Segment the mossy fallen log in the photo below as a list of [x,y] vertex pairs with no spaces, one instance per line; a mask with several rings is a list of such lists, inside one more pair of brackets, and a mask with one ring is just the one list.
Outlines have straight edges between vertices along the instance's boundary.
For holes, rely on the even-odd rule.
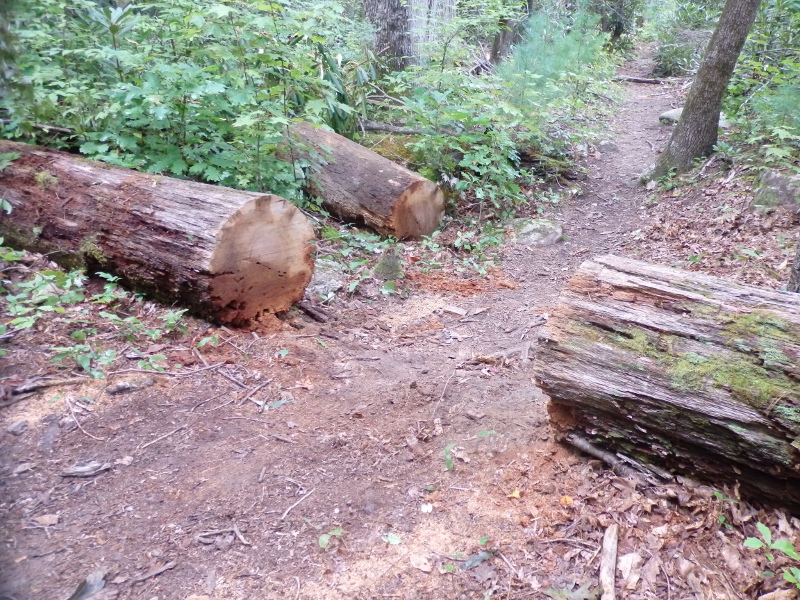
[[578,434],[600,446],[670,470],[678,474],[698,476],[717,483],[741,482],[742,489],[797,510],[800,505],[800,295],[727,282],[718,278],[612,256],[604,256],[583,263],[565,289],[541,335],[535,368],[538,383],[550,398],[551,420],[561,435]]

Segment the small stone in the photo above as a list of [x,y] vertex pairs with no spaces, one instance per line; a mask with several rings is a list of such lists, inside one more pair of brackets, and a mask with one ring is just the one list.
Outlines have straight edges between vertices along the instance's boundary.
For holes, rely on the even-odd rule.
[[597,148],[600,151],[605,153],[614,152],[618,152],[619,150],[618,146],[614,142],[610,140],[603,140],[598,143]]
[[[681,116],[683,108],[681,107],[667,111],[659,115],[659,121],[669,124],[676,124],[679,120]],[[725,115],[720,114],[719,123],[719,127],[724,129],[732,127],[732,125]]]
[[[155,379],[150,376],[145,376],[119,382],[108,387],[105,392],[111,395],[122,394],[145,388],[155,384]],[[132,358],[141,358],[138,355]]]
[[16,476],[31,470],[34,466],[34,463],[22,463],[16,467],[12,473],[12,476]]
[[9,433],[13,435],[18,436],[22,435],[27,430],[28,426],[28,421],[23,419],[15,422],[8,426],[6,430]]
[[313,276],[306,290],[306,294],[309,298],[327,300],[329,296],[341,289],[345,284],[346,279],[343,268],[338,262],[330,259],[321,258],[315,263]]
[[555,221],[542,219],[535,219],[520,218],[512,220],[512,225],[516,234],[516,243],[528,246],[541,246],[554,245],[564,239],[562,225]]

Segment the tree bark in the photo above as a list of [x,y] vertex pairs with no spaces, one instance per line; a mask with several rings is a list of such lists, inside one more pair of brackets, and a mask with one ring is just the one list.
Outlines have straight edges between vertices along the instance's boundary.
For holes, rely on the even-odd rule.
[[412,7],[410,3],[404,0],[364,0],[365,17],[375,29],[374,47],[376,54],[387,59],[387,64],[391,71],[399,71],[405,69],[411,62],[413,55],[413,48],[411,32],[412,12]]
[[325,207],[340,218],[364,223],[383,235],[390,235],[400,239],[429,235],[436,230],[444,214],[444,197],[442,191],[431,181],[337,134],[305,124],[298,124],[291,129],[298,140],[298,147],[310,147],[304,154],[313,162],[323,162],[311,176],[308,192],[321,198]]
[[583,264],[568,284],[541,335],[535,368],[538,383],[550,397],[551,420],[563,436],[578,435],[597,445],[684,474],[699,474],[717,483],[739,480],[744,490],[796,508],[800,506],[800,296],[743,285],[708,276],[605,255]]
[[25,144],[0,141],[0,153],[13,152],[22,155],[0,173],[0,195],[14,207],[9,215],[0,216],[0,232],[11,245],[48,253],[64,266],[106,271],[119,275],[127,285],[170,302],[178,302],[196,314],[236,325],[265,312],[283,312],[301,298],[313,272],[312,247],[313,229],[297,207],[279,197],[140,173],[82,159],[73,155]]
[[788,291],[793,292],[800,293],[800,235],[798,238],[796,255],[793,263],[787,288]]
[[672,171],[682,173],[692,169],[694,159],[710,154],[717,141],[721,103],[742,48],[758,11],[760,0],[727,0],[718,24],[707,48],[689,93],[679,121],[676,125],[666,149],[660,156],[650,177],[655,179]]

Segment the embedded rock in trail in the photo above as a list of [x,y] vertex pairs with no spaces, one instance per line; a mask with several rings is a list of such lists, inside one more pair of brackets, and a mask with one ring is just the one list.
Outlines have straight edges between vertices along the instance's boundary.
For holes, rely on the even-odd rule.
[[537,381],[551,400],[549,407],[553,424],[565,437],[579,435],[598,445],[683,474],[699,474],[717,482],[740,481],[743,490],[800,510],[800,295],[768,290],[708,276],[608,255],[583,263],[563,292],[542,333],[535,366]]
[[306,296],[324,300],[339,290],[344,286],[346,279],[343,268],[340,264],[335,261],[327,258],[316,259],[314,272],[313,276],[306,290]]
[[[683,108],[681,107],[664,112],[659,117],[659,121],[661,121],[670,124],[675,124],[679,121]],[[732,125],[728,119],[724,115],[720,114],[719,127],[722,128],[730,128]]]
[[312,248],[313,230],[304,215],[294,205],[277,196],[237,190],[132,171],[82,159],[66,153],[20,143],[0,142],[0,153],[15,153],[21,155],[0,173],[0,197],[10,202],[13,212],[0,218],[0,233],[10,245],[46,253],[66,267],[81,267],[115,273],[128,285],[169,302],[178,302],[196,313],[222,322],[241,323],[263,312],[282,312],[302,297],[313,270]]
[[341,219],[362,222],[381,234],[394,236],[399,239],[414,238],[432,234],[438,226],[444,214],[444,195],[437,185],[429,180],[350,140],[330,131],[316,128],[309,124],[301,123],[293,126],[292,131],[296,143],[291,146],[291,152],[319,165],[318,171],[312,170],[308,192],[321,198],[325,207]]
[[754,210],[766,210],[778,206],[783,206],[792,212],[800,215],[800,175],[788,175],[768,170],[762,173],[758,180],[750,208]]
[[512,221],[512,225],[515,235],[517,244],[528,246],[546,246],[553,245],[564,239],[562,225],[555,221],[543,219],[535,219],[519,218]]

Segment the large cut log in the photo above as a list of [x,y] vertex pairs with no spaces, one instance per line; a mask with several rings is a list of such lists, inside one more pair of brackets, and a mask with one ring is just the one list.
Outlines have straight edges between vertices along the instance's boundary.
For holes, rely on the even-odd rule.
[[0,173],[0,196],[12,204],[12,213],[0,217],[0,233],[10,245],[45,252],[62,265],[117,273],[130,287],[151,293],[157,298],[182,304],[197,314],[223,322],[241,323],[261,313],[285,311],[302,296],[313,272],[312,248],[313,230],[304,215],[296,207],[278,196],[248,192],[132,171],[86,160],[65,153],[25,144],[0,141],[0,153],[16,153],[21,156]]
[[292,130],[297,142],[291,150],[311,159],[311,163],[319,163],[319,169],[313,172],[310,178],[309,193],[320,197],[325,207],[341,219],[362,222],[384,235],[391,235],[399,239],[416,238],[434,233],[444,214],[444,197],[442,192],[433,182],[338,134],[302,123],[294,126]]
[[795,508],[800,507],[800,297],[794,294],[757,288],[703,275],[612,256],[605,256],[583,263],[566,287],[541,335],[535,368],[538,383],[550,398],[551,421],[562,436],[585,440],[683,475],[699,475],[715,482],[741,481],[742,488]]

